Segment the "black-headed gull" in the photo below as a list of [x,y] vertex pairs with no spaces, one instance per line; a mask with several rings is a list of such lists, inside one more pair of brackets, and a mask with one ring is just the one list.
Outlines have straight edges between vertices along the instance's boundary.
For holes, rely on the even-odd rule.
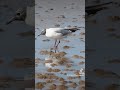
[[[41,34],[40,35],[45,35],[46,37],[55,39],[55,44],[54,45],[55,48],[57,48],[60,42],[60,39],[64,38],[65,36],[67,36],[68,34],[71,34],[72,32],[75,32],[75,31],[79,30],[78,28],[48,28],[48,29],[45,29],[41,31]],[[59,40],[58,43],[57,43],[57,40]],[[57,45],[56,44],[57,44]]]
[[34,12],[35,14],[35,8],[34,10],[35,7],[34,6],[32,7],[27,6],[29,7],[20,8],[17,10],[15,14],[6,24],[10,24],[12,22],[16,20],[21,21],[25,21],[25,23],[31,26],[34,26],[35,24],[35,19],[34,21],[35,16]]

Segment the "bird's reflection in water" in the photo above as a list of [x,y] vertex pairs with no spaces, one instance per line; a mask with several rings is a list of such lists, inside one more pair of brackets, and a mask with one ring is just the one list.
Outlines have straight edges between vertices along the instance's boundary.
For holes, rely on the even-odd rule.
[[63,52],[58,52],[60,51],[56,52],[58,50],[54,50],[54,51],[55,52],[51,51],[50,52],[46,58],[45,59],[45,66],[48,67],[52,67],[61,65],[65,65],[72,62],[69,60],[68,59],[65,55],[68,53]]
[[[50,48],[50,53],[51,51],[50,55],[54,50],[54,53],[58,53],[56,52],[60,53],[59,52],[58,46],[57,49],[55,46],[54,48]],[[52,52],[52,50],[53,50],[53,51]]]

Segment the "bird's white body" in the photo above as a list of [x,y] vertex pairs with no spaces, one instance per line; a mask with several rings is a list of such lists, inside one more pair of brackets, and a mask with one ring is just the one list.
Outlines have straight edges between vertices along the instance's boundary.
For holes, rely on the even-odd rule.
[[[46,29],[40,32],[42,33],[39,35],[46,35],[46,37],[55,39],[55,45],[54,43],[55,50],[56,50],[56,49],[58,46],[60,42],[60,38],[61,39],[68,35],[68,34],[72,34],[70,33],[77,31],[75,30],[80,30],[77,28],[50,28]],[[57,44],[56,45],[57,40],[59,40]],[[56,51],[55,51],[55,52],[56,52]]]
[[[48,28],[50,29],[46,29],[46,37],[52,38],[55,39],[61,39],[63,38],[68,34],[72,33],[68,30],[65,30],[65,28]],[[62,34],[65,33],[67,34],[65,35]],[[58,31],[58,32],[57,33],[57,31]]]

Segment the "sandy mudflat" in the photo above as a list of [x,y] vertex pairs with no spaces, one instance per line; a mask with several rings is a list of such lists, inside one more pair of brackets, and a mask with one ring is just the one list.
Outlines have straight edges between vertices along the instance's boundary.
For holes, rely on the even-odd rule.
[[[101,4],[102,3],[110,2],[111,1],[119,3],[115,5],[114,4],[106,5],[104,6],[108,8],[103,10],[102,10],[98,12],[94,15],[89,17],[85,17],[87,18],[86,21],[87,21],[86,23],[87,27],[90,32],[89,31],[89,36],[86,37],[88,38],[90,37],[91,44],[89,44],[89,50],[87,50],[85,51],[90,53],[89,57],[91,58],[90,62],[89,59],[87,63],[89,63],[91,67],[89,67],[87,68],[90,78],[86,81],[90,81],[91,83],[95,83],[92,85],[92,84],[90,85],[95,87],[88,87],[92,90],[113,90],[111,89],[116,90],[114,89],[119,90],[120,88],[120,87],[115,84],[120,84],[119,81],[118,77],[120,74],[118,67],[119,65],[119,57],[120,59],[118,52],[116,55],[116,53],[114,54],[113,52],[117,52],[119,49],[120,48],[118,43],[120,38],[119,39],[120,34],[119,29],[120,18],[120,14],[118,11],[120,8],[119,4],[120,2],[118,0],[114,1],[116,0],[100,0]],[[95,5],[97,3],[93,3],[91,0],[91,5]],[[97,84],[95,86],[95,84],[97,80]],[[96,38],[98,39],[100,40],[96,40]],[[90,1],[88,0],[87,0],[88,2]],[[95,68],[96,66],[96,70]],[[102,85],[101,83],[102,81]]]
[[[36,37],[35,44],[35,48],[36,54],[35,52],[36,62],[36,72],[35,70],[36,76],[36,90],[38,90],[41,88],[44,90],[74,90],[79,90],[79,86],[81,85],[78,83],[86,77],[82,76],[80,78],[79,72],[81,68],[85,69],[85,64],[80,64],[80,62],[85,62],[85,37],[84,32],[85,34],[85,12],[84,7],[85,9],[85,4],[84,0],[51,0],[53,1],[48,0],[40,1],[41,0],[36,0],[35,13],[35,23],[36,21],[35,28],[35,35],[37,38]],[[44,37],[46,36],[41,36],[37,37],[37,35],[41,32],[41,30],[45,28],[58,27],[71,27],[75,26],[80,27],[80,31],[78,31],[69,36],[63,40],[61,42],[58,49],[59,51],[60,52],[50,54],[50,49],[53,45],[54,44],[54,40]],[[53,76],[48,75],[46,74],[53,74]]]
[[[15,90],[22,87],[24,88],[25,85],[21,83],[23,83],[25,82],[21,80],[24,80],[25,74],[26,72],[26,78],[28,72],[30,76],[31,71],[27,69],[33,69],[33,66],[30,65],[34,64],[34,58],[31,63],[27,58],[26,59],[23,57],[30,57],[34,54],[30,53],[31,51],[32,45],[29,46],[30,43],[31,45],[31,36],[24,37],[18,34],[25,32],[31,31],[33,29],[34,31],[34,28],[30,26],[25,24],[25,22],[21,21],[16,21],[8,25],[5,24],[6,22],[10,20],[10,18],[14,16],[17,9],[20,8],[32,5],[32,2],[31,2],[27,0],[17,0],[17,3],[16,0],[0,0],[0,42],[1,40],[0,47],[0,76],[1,80],[0,81],[3,80],[3,83],[0,83],[0,89],[3,90],[5,89],[3,88],[9,88],[11,90]],[[27,65],[26,69],[25,67],[23,67]],[[27,64],[25,65],[25,62]],[[33,43],[34,45],[34,42]]]

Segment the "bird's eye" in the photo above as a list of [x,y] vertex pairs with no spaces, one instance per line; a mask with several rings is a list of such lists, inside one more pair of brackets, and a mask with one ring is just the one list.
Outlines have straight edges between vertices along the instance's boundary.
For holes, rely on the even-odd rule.
[[17,15],[20,15],[20,13],[17,13]]

